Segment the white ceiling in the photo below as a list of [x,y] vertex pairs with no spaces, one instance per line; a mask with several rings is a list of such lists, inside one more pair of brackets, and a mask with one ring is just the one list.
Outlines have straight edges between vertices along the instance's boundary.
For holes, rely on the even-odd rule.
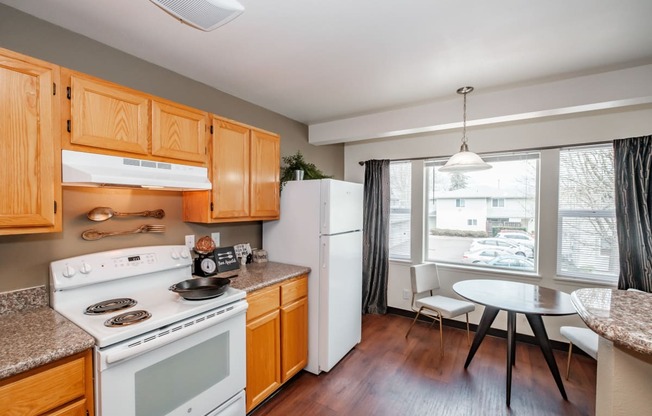
[[468,85],[487,91],[652,62],[652,0],[550,0],[544,1],[488,0],[240,0],[246,11],[231,22],[211,32],[203,32],[179,22],[147,0],[0,0],[0,2],[76,32],[306,124],[311,124],[428,102],[454,98],[457,87]]

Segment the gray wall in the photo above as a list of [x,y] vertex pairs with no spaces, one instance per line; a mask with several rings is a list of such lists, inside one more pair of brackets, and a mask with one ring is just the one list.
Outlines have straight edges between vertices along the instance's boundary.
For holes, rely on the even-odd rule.
[[[158,244],[183,244],[185,234],[194,234],[198,237],[217,231],[221,232],[222,245],[230,245],[248,241],[254,247],[260,247],[262,239],[262,227],[260,222],[222,225],[206,225],[183,223],[181,219],[181,194],[177,192],[166,192],[64,188],[63,203],[64,232],[46,235],[0,236],[0,292],[46,284],[48,277],[48,264],[53,260],[92,252],[117,248]],[[280,134],[281,138],[281,155],[289,155],[300,149],[307,159],[315,164],[326,173],[342,180],[344,174],[343,159],[343,145],[313,146],[308,143],[308,129],[306,125],[237,98],[130,55],[31,16],[4,5],[0,5],[0,47],[31,56],[222,116]],[[117,230],[127,229],[145,222],[136,218],[98,224],[85,220],[84,213],[94,206],[110,206],[120,211],[141,210],[163,208],[167,215],[161,222],[167,225],[167,233],[159,235],[140,235],[87,242],[81,239],[80,234],[84,229]]]

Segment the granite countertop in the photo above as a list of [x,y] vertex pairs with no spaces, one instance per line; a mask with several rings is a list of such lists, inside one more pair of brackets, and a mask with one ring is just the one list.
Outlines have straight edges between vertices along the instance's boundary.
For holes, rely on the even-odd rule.
[[[45,286],[15,291],[0,293],[0,357],[0,380],[83,351],[94,346],[94,338],[56,312],[48,306],[48,296]],[[249,292],[257,290],[309,272],[311,268],[272,262],[249,264],[237,270],[217,274],[222,277],[238,275],[231,279],[231,286]]]
[[263,263],[251,263],[237,270],[221,273],[216,276],[221,277],[231,276],[237,274],[237,277],[231,278],[231,285],[232,287],[250,292],[269,286],[300,275],[309,273],[311,269],[309,267],[292,265],[273,262],[267,262]]
[[611,341],[616,345],[636,351],[640,353],[652,355],[652,294],[648,293],[610,289],[587,288],[574,291],[571,295],[571,300],[579,315],[587,325],[591,329],[599,335]]
[[52,309],[48,307],[47,294],[45,286],[16,291],[0,293],[0,361],[0,380],[5,378],[38,367],[93,347],[95,341],[92,337]]

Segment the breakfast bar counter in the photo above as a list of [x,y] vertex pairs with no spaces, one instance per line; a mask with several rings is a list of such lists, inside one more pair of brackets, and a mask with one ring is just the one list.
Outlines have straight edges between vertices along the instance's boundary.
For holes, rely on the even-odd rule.
[[652,355],[652,295],[648,293],[610,289],[579,289],[572,293],[571,300],[586,325],[599,335],[619,346],[624,347],[645,355]]
[[571,300],[586,325],[599,335],[596,395],[596,416],[608,416],[652,415],[647,398],[652,390],[652,294],[641,292],[610,289],[588,288],[574,291],[571,295]]

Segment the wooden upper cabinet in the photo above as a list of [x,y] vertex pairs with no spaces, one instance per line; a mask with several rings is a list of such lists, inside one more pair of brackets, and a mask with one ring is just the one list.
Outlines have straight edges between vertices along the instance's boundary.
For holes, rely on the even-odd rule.
[[0,201],[0,235],[52,232],[61,231],[61,212],[60,151],[59,106],[54,96],[60,91],[60,70],[58,66],[0,48],[0,159],[2,163],[0,167],[0,187],[2,194]]
[[210,191],[201,191],[183,192],[183,221],[206,223],[250,221],[278,219],[280,212],[280,196],[279,192],[280,180],[280,136],[267,132],[234,121],[212,116],[213,136],[209,148],[211,164],[209,174],[214,188]]
[[149,127],[149,110],[150,100],[142,94],[107,82],[87,77],[80,74],[72,74],[70,79],[71,87],[70,103],[71,109],[70,141],[72,144],[143,155],[148,155]]
[[212,166],[213,198],[214,202],[212,215],[214,219],[248,217],[250,213],[249,205],[250,201],[250,191],[249,187],[250,177],[250,131],[247,127],[227,121],[215,118],[213,122],[213,141]]
[[251,133],[251,217],[276,217],[279,215],[280,199],[280,140],[279,136],[260,131],[253,129]]
[[152,100],[152,155],[170,158],[206,163],[207,155],[206,139],[207,135],[206,128],[208,113],[178,104],[156,100]]
[[67,149],[146,159],[164,160],[172,163],[189,162],[194,165],[207,166],[207,127],[208,113],[156,97],[125,87],[87,75],[63,69],[63,78],[69,87],[68,100],[64,100],[64,118],[69,120],[63,146]]

